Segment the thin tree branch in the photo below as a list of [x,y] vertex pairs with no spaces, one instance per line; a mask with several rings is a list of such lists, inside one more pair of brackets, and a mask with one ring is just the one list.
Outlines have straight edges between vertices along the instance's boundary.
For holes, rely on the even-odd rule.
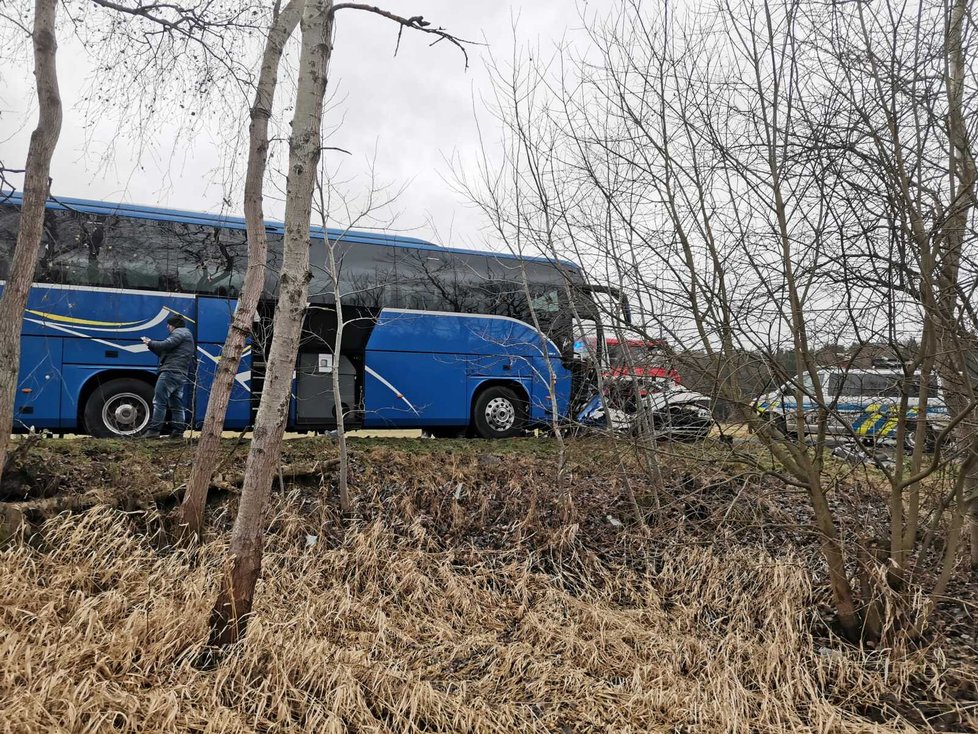
[[[462,39],[450,33],[441,27],[434,27],[420,15],[408,17],[398,15],[374,6],[362,3],[340,3],[333,6],[332,13],[335,14],[338,10],[347,9],[354,9],[376,14],[400,24],[395,52],[395,56],[399,48],[401,36],[405,27],[411,29],[434,35],[438,37],[431,45],[446,40],[458,48],[463,54],[466,70],[468,66],[468,57],[465,45],[482,45],[468,40]],[[101,2],[106,0],[95,0]]]

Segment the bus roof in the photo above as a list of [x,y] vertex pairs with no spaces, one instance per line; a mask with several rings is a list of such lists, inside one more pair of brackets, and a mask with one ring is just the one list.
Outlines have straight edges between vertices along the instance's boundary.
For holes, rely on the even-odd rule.
[[[246,229],[245,218],[141,205],[61,197],[49,199],[46,206],[52,209],[75,210],[104,215],[124,215],[161,221],[175,221],[196,224]],[[495,258],[559,264],[575,271],[580,271],[579,266],[569,261],[535,256],[518,256],[508,253],[458,248],[447,248],[419,238],[358,230],[348,230],[311,226],[310,231],[311,237],[326,238],[359,244],[378,245],[450,252]],[[0,204],[9,203],[21,206],[23,198],[22,192],[14,191],[0,195]],[[284,223],[266,219],[266,228],[273,232],[284,233]]]

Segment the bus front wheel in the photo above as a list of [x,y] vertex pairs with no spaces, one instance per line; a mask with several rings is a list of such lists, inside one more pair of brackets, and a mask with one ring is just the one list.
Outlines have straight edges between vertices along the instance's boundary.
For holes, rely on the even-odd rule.
[[527,419],[526,405],[512,389],[500,386],[491,386],[477,396],[473,410],[473,422],[478,436],[488,439],[514,437],[523,432]]
[[84,421],[87,432],[93,436],[101,438],[113,437],[122,438],[135,436],[145,429],[151,417],[154,388],[142,380],[128,378],[111,380],[97,387],[86,400],[84,411]]

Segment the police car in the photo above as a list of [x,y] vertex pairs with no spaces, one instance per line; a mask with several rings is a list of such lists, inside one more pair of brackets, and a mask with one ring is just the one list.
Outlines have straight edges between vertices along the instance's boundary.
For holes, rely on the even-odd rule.
[[[908,382],[901,368],[854,369],[831,368],[817,371],[829,415],[825,430],[830,434],[856,438],[869,443],[894,442],[901,415],[901,395],[907,393],[906,428],[906,442],[909,448],[913,447],[916,426],[922,419],[918,400],[921,377],[918,372]],[[796,435],[798,431],[797,384],[789,382],[755,400],[755,409],[770,418],[780,430],[788,435]],[[930,378],[925,415],[925,449],[933,449],[937,434],[948,424],[948,413],[938,377]],[[812,376],[806,375],[803,382],[801,412],[804,420],[803,433],[812,433],[818,430],[819,413]]]

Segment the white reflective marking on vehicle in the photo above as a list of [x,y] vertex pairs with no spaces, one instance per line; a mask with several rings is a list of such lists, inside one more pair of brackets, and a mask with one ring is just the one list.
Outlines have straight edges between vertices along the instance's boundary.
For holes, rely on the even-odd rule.
[[120,345],[94,337],[54,323],[33,319],[25,318],[26,321],[51,328],[107,346],[132,353],[137,353],[149,351],[148,346],[144,344],[126,345]]
[[[162,291],[155,291],[128,289],[62,284],[32,283],[32,288],[48,288],[62,290],[102,292],[132,295],[142,295],[171,298],[188,299],[192,299],[196,298],[196,294],[191,294]],[[0,279],[0,286],[6,286],[6,281]]]
[[[250,391],[250,387],[249,383],[251,376],[251,370],[239,372],[235,376],[235,381],[242,385],[245,389]],[[220,361],[220,355],[214,356],[198,345],[197,347],[198,351],[210,359],[216,366]],[[243,357],[248,351],[246,349],[242,356]]]
[[407,398],[392,384],[369,366],[364,366],[365,371],[376,379],[392,391],[396,397],[403,401],[410,409],[413,412],[420,417],[420,414]]

